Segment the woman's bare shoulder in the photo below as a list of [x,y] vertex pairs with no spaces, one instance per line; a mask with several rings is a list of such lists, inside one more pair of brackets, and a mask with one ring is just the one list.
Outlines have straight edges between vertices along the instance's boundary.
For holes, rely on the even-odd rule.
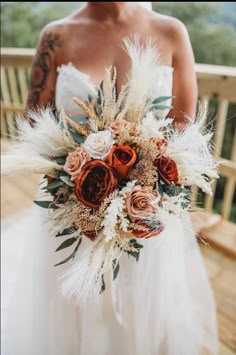
[[84,15],[83,11],[79,10],[63,18],[53,21],[49,23],[43,28],[41,32],[41,36],[44,36],[49,34],[52,35],[58,35],[64,39],[66,39],[67,35],[71,34],[71,29],[76,27],[77,28],[78,28],[87,22],[86,19],[88,19]]
[[172,42],[176,44],[188,35],[188,32],[184,23],[178,19],[170,16],[164,15],[154,12],[152,14],[152,22],[153,30],[161,34],[166,37],[167,40]]

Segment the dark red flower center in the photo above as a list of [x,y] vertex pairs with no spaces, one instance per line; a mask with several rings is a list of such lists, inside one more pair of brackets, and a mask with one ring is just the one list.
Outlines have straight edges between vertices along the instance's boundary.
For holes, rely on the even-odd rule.
[[82,193],[84,198],[88,201],[95,203],[101,199],[105,195],[107,188],[107,186],[105,178],[106,174],[106,170],[100,167],[94,167],[91,172],[89,172],[82,186]]
[[126,151],[117,149],[115,153],[116,158],[124,165],[128,164],[129,162],[132,158],[132,156],[127,152]]

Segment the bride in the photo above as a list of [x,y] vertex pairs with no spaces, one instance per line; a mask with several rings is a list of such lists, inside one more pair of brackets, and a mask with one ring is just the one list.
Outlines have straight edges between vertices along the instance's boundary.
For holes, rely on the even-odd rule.
[[[67,301],[57,292],[59,269],[52,266],[63,259],[63,250],[59,256],[54,252],[57,246],[56,238],[49,238],[43,213],[37,207],[7,221],[3,226],[2,261],[2,355],[166,355],[184,355],[217,354],[217,333],[215,304],[201,255],[188,216],[181,219],[171,215],[161,238],[143,241],[146,245],[137,264],[122,255],[121,270],[115,283],[108,282],[106,289],[97,302],[77,306]],[[149,3],[113,2],[89,2],[84,7],[67,18],[49,24],[42,32],[33,64],[27,109],[50,105],[60,110],[62,106],[67,114],[78,115],[78,107],[71,101],[74,96],[84,99],[89,95],[95,96],[106,67],[115,66],[118,74],[117,85],[118,93],[125,81],[130,68],[130,58],[122,47],[124,37],[137,33],[142,45],[150,38],[157,44],[159,65],[155,68],[150,89],[150,97],[175,95],[171,112],[165,111],[164,116],[173,117],[179,127],[186,125],[184,114],[194,117],[197,93],[193,54],[187,32],[183,24],[178,20],[152,12]]]

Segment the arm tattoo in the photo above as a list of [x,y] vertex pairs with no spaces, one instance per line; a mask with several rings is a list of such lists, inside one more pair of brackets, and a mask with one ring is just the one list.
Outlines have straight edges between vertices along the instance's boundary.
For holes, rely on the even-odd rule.
[[[39,102],[40,96],[43,90],[45,90],[49,74],[51,70],[52,66],[52,61],[51,56],[52,52],[55,52],[56,47],[62,47],[63,42],[59,34],[48,33],[43,39],[40,44],[34,59],[32,67],[31,76],[30,88],[27,103],[28,107],[32,106],[36,106]],[[49,100],[49,104],[52,104],[54,101],[54,93],[55,92],[51,91]]]

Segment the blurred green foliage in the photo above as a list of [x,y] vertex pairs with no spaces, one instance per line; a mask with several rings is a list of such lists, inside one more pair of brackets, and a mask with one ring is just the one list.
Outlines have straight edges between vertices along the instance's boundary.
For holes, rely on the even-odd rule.
[[[153,10],[163,14],[173,16],[181,20],[186,26],[188,30],[195,55],[196,62],[201,63],[205,63],[234,66],[236,63],[236,43],[235,39],[236,33],[236,3],[224,2],[159,2],[153,2]],[[1,47],[29,47],[34,48],[37,44],[39,33],[45,25],[52,21],[66,16],[81,6],[84,2],[1,2]]]
[[175,17],[182,21],[186,26],[188,30],[194,53],[196,62],[213,64],[235,66],[236,62],[236,3],[216,2],[153,2],[153,8],[154,10],[163,14]]

